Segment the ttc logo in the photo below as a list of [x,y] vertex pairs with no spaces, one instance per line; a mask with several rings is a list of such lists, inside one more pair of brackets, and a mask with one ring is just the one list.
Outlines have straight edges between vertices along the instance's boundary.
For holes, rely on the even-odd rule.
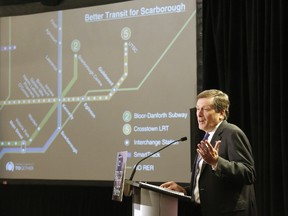
[[13,172],[15,167],[13,162],[9,161],[8,163],[7,161],[6,167],[6,171],[8,171]]

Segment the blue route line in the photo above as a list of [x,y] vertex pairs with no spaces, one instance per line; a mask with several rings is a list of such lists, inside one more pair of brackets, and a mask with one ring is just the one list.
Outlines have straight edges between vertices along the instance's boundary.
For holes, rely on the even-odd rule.
[[61,99],[62,93],[62,15],[62,11],[58,11],[58,93],[57,91],[58,96],[57,115],[57,126],[56,128],[50,137],[42,147],[29,147],[24,149],[22,148],[17,147],[11,148],[3,148],[0,152],[0,157],[1,159],[3,155],[7,153],[42,153],[46,152],[46,151],[53,142],[54,140],[58,135],[61,130],[62,124],[62,97]]

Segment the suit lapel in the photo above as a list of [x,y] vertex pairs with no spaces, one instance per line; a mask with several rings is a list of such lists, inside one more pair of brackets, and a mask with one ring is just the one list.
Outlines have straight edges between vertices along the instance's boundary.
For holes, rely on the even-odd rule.
[[[225,119],[219,126],[216,130],[211,140],[211,142],[210,142],[213,147],[215,146],[216,141],[221,140],[222,136],[221,137],[222,133],[222,132],[224,128],[227,123],[227,122]],[[203,162],[201,172],[202,173],[206,167],[207,165],[207,164],[204,160]]]

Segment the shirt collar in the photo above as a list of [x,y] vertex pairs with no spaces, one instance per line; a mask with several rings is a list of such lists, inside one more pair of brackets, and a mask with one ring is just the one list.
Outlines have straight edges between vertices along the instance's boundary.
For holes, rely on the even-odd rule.
[[212,131],[206,133],[209,133],[209,136],[207,140],[210,142],[211,142],[211,140],[215,132],[219,126],[223,121],[220,121]]

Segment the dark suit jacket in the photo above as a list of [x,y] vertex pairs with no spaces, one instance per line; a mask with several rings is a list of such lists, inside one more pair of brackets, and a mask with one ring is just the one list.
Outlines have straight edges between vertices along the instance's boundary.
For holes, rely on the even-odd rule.
[[[254,189],[254,185],[256,178],[253,155],[249,141],[243,131],[238,127],[225,121],[223,121],[216,130],[211,140],[211,143],[214,147],[216,140],[222,140],[219,149],[219,158],[216,171],[213,171],[211,166],[203,162],[201,173],[199,180],[199,188],[201,204],[201,211],[203,216],[256,216],[257,212],[256,201]],[[192,176],[193,181],[194,176]]]

